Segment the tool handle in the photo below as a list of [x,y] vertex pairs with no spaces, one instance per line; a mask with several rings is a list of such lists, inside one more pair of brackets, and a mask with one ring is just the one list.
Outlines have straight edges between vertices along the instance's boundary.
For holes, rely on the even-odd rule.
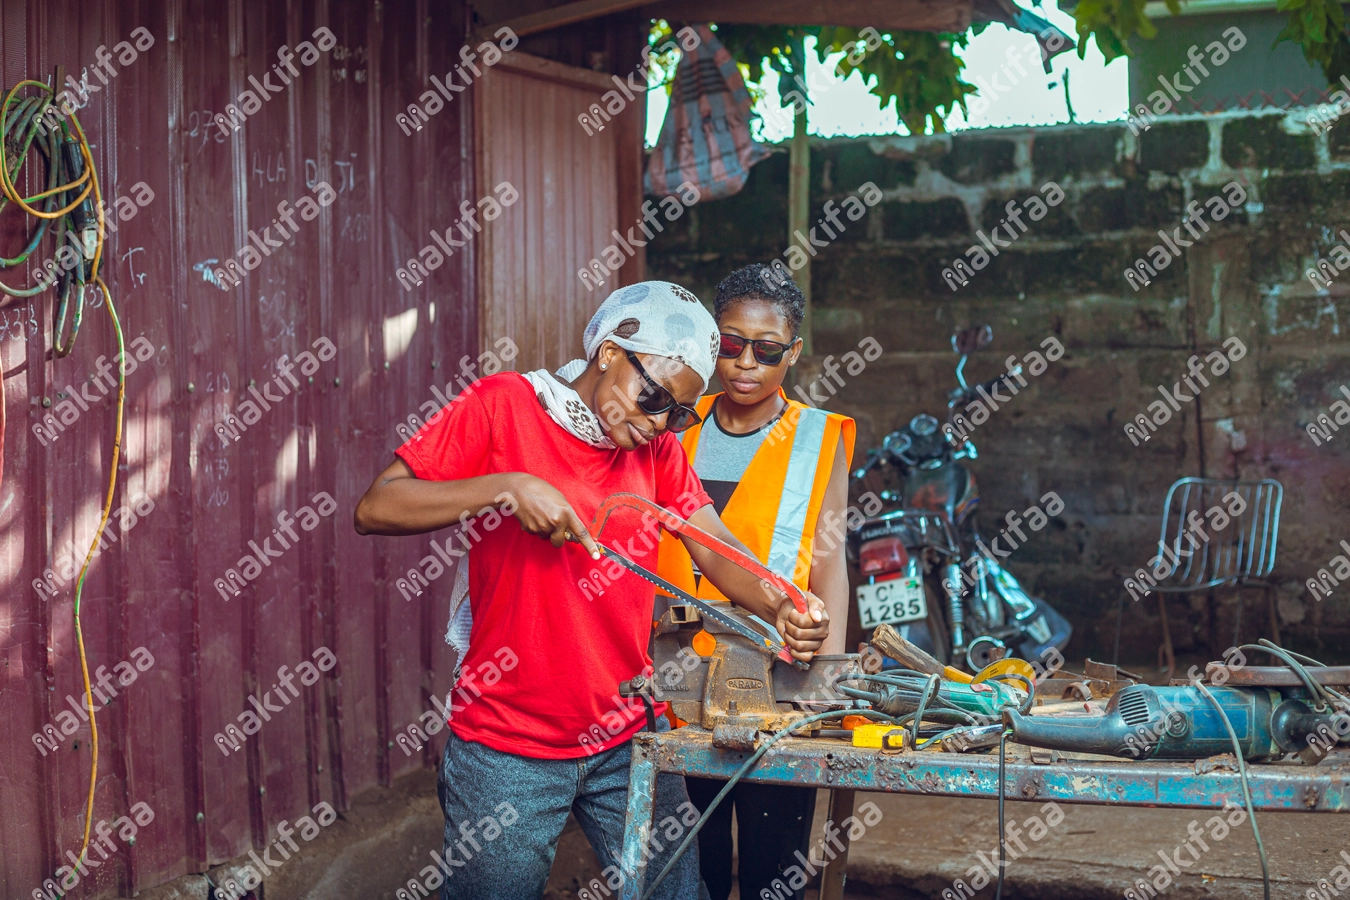
[[875,627],[870,643],[885,655],[895,659],[911,669],[926,675],[938,674],[945,675],[948,668],[923,650],[900,635],[894,628],[886,623]]
[[597,509],[591,529],[593,535],[599,535],[611,513],[620,508],[630,508],[652,516],[655,521],[671,533],[689,538],[698,544],[715,552],[785,593],[790,599],[798,612],[806,613],[808,609],[804,593],[794,584],[768,569],[754,557],[728,544],[646,498],[633,493],[621,492],[609,496]]

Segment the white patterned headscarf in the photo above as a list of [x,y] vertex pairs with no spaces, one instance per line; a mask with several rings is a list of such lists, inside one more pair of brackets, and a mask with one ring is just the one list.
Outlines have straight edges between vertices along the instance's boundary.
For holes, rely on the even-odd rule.
[[599,449],[614,449],[598,418],[569,385],[582,373],[606,340],[630,351],[676,360],[699,374],[705,390],[716,364],[719,335],[715,320],[694,294],[679,285],[661,281],[647,281],[621,288],[610,294],[597,310],[583,332],[583,346],[587,358],[572,360],[552,374],[543,369],[524,374],[550,417],[572,435]]
[[719,342],[718,328],[714,319],[694,294],[679,285],[661,281],[646,281],[615,290],[601,305],[583,332],[583,339],[587,362],[593,359],[605,339],[634,352],[669,358],[682,363],[700,374],[705,389],[715,367]]

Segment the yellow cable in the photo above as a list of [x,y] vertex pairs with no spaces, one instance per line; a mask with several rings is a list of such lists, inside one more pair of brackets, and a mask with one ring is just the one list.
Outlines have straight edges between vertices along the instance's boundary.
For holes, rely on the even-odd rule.
[[84,184],[89,179],[89,173],[85,172],[68,186],[59,186],[43,192],[24,198],[25,202],[29,203],[46,198],[53,195],[66,192],[69,188],[80,184]]
[[[109,289],[99,274],[104,249],[105,219],[100,188],[90,146],[77,117],[72,112],[69,117],[85,162],[85,172],[71,183],[39,193],[28,200],[38,200],[85,185],[84,189],[74,201],[63,209],[48,213],[34,208],[19,194],[9,171],[4,144],[0,141],[0,193],[33,216],[46,219],[57,219],[73,210],[93,192],[98,227],[93,258],[90,267],[90,280],[102,293],[118,343],[118,386],[114,441],[107,493],[99,523],[79,574],[74,597],[74,623],[91,733],[91,770],[86,805],[84,831],[76,868],[85,862],[89,847],[97,779],[99,752],[98,734],[89,669],[81,622],[82,589],[94,555],[105,532],[116,490],[124,423],[126,366],[124,337]],[[25,87],[34,87],[55,98],[55,89],[38,81],[25,79],[6,92],[0,104],[0,134],[3,133],[11,102],[19,90]],[[21,160],[16,160],[15,176],[23,165]],[[58,165],[60,161],[53,159],[50,164]],[[82,292],[88,284],[79,284]]]
[[118,342],[118,389],[115,434],[107,495],[99,525],[86,557],[77,582],[74,604],[74,621],[91,731],[92,761],[83,838],[77,866],[85,861],[89,844],[98,766],[98,735],[88,666],[80,616],[83,583],[108,521],[115,492],[123,431],[125,388],[125,345],[120,323],[107,286],[101,278],[96,277],[95,282],[103,294]]
[[[0,142],[0,187],[7,198],[35,217],[50,219],[57,219],[73,210],[84,201],[92,189],[93,181],[83,176],[70,183],[37,196],[39,198],[58,191],[70,191],[86,180],[90,182],[76,199],[70,204],[62,209],[49,213],[33,208],[19,194],[9,175],[7,166],[4,165],[5,153],[3,142]],[[25,86],[35,87],[55,97],[54,89],[40,82],[32,80],[26,80],[18,83],[6,93],[0,109],[0,134],[8,117],[9,104],[17,92]],[[92,169],[92,159],[86,147],[87,142],[75,116],[71,112],[70,117],[80,135],[83,154],[86,159],[86,176]],[[53,165],[57,165],[57,160],[52,160]]]
[[105,225],[101,194],[89,144],[77,118],[72,114],[70,118],[78,137],[80,149],[85,160],[89,186],[85,193],[94,192],[98,229],[94,255],[91,265],[92,280],[103,294],[118,343],[118,393],[114,442],[108,490],[101,519],[77,583],[74,607],[75,626],[91,729],[91,770],[85,817],[86,822],[78,860],[83,863],[87,854],[91,831],[99,756],[98,735],[86,654],[80,618],[83,583],[94,553],[104,533],[114,499],[123,433],[125,393],[125,343],[117,313],[106,284],[98,273],[104,245]]

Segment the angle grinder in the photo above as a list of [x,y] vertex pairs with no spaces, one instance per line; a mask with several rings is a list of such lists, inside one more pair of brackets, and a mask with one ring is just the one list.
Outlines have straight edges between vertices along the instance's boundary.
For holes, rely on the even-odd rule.
[[[1164,686],[1133,685],[1113,694],[1102,716],[1029,716],[1007,707],[1002,712],[1004,726],[1012,730],[1012,739],[1021,744],[1070,752],[1092,753],[1132,759],[1199,759],[1233,751],[1232,742],[1220,712],[1192,685]],[[1212,687],[1208,689],[1230,721],[1246,761],[1268,760],[1307,749],[1309,735],[1326,734],[1334,725],[1334,714],[1316,712],[1306,701],[1271,688]]]

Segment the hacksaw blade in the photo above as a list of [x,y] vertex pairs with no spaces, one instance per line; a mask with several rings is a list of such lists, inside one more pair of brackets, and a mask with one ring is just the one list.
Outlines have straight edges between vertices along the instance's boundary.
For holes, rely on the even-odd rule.
[[808,664],[791,656],[785,645],[759,632],[744,622],[719,610],[712,604],[697,598],[600,543],[600,548],[605,556],[615,561],[632,573],[697,608],[705,615],[750,641],[760,649],[801,669],[809,668]]

